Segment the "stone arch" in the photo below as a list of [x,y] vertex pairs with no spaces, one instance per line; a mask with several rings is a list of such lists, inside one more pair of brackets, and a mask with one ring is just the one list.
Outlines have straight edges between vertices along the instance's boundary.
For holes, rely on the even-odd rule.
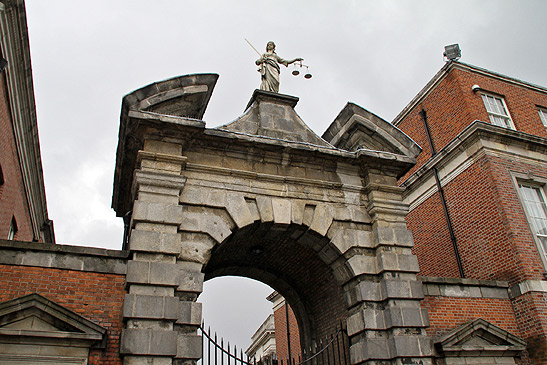
[[[217,77],[190,75],[150,85],[126,96],[123,101],[114,187],[113,206],[119,216],[127,217],[127,248],[130,252],[126,280],[128,292],[124,302],[124,320],[126,324],[120,343],[125,363],[193,363],[200,358],[201,340],[197,331],[201,321],[201,304],[197,301],[205,276],[235,274],[257,278],[278,289],[296,309],[306,341],[324,334],[338,318],[347,318],[352,364],[394,363],[427,361],[431,353],[430,339],[426,336],[427,316],[420,308],[419,300],[423,297],[416,258],[411,253],[412,237],[403,220],[409,208],[402,203],[402,191],[396,180],[413,166],[419,146],[395,128],[351,105],[347,107],[324,138],[310,136],[311,132],[293,110],[298,98],[256,90],[249,104],[253,112],[223,127],[207,129],[201,117]],[[276,258],[253,263],[248,249],[266,243],[276,250]],[[321,277],[334,299],[332,314],[316,305],[321,299]],[[274,256],[262,247],[266,258]],[[301,258],[300,262],[291,262],[291,258]],[[256,135],[261,130],[269,132],[264,135]]]
[[[302,335],[302,345],[307,346],[315,340],[330,334],[342,320],[345,324],[348,314],[344,294],[344,285],[353,275],[352,262],[342,255],[347,248],[343,241],[345,237],[339,234],[339,227],[335,223],[334,208],[327,204],[320,204],[293,199],[259,196],[246,198],[241,194],[212,191],[208,193],[206,189],[189,189],[180,196],[183,207],[180,229],[183,245],[178,259],[200,263],[206,280],[214,277],[229,275],[247,277],[265,283],[283,295],[294,310]],[[332,242],[328,232],[337,240]],[[252,250],[259,250],[258,255]]]

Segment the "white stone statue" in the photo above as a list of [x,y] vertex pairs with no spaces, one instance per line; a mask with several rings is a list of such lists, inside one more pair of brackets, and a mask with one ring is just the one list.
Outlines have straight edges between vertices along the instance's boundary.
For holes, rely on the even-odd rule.
[[287,67],[288,65],[298,61],[302,61],[302,58],[296,58],[292,60],[285,60],[278,56],[275,51],[275,43],[272,41],[268,41],[266,48],[266,53],[263,54],[262,57],[255,62],[259,66],[258,70],[261,75],[261,81],[260,90],[270,91],[277,93],[279,92],[279,80],[280,68],[279,64],[282,64]]

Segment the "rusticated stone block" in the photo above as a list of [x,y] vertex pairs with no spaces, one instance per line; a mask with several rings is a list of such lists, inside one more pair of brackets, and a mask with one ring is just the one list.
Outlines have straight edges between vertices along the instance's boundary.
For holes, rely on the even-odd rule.
[[179,274],[179,283],[177,291],[187,292],[202,293],[203,289],[204,274],[200,272],[181,270]]
[[181,248],[181,234],[171,234],[158,232],[138,230],[133,230],[131,234],[129,249],[135,251],[175,254],[179,253]]
[[202,355],[202,341],[201,336],[197,335],[185,334],[179,334],[177,341],[177,348],[176,359],[200,359]]
[[365,361],[374,359],[375,360],[387,360],[391,359],[389,348],[388,339],[379,338],[364,339],[350,346],[350,352],[351,364],[359,364]]
[[162,286],[175,286],[179,285],[178,278],[179,267],[175,264],[158,262],[138,261],[129,261],[126,279],[126,283],[147,284]]
[[179,301],[178,308],[178,313],[177,324],[192,325],[198,326],[201,324],[202,316],[202,303],[197,302]]
[[182,217],[182,206],[176,205],[163,204],[144,202],[136,200],[133,206],[133,212],[132,219],[135,221],[141,221],[166,224],[180,224]]
[[393,357],[420,357],[431,356],[431,341],[428,337],[422,336],[394,336],[389,339],[389,350]]
[[158,319],[166,319],[175,320],[179,318],[179,299],[175,297],[157,296],[126,294],[124,299],[123,310],[123,314],[124,318]]
[[122,332],[120,348],[120,354],[143,355],[174,356],[177,354],[177,332],[171,331],[152,330],[144,329],[124,329]]

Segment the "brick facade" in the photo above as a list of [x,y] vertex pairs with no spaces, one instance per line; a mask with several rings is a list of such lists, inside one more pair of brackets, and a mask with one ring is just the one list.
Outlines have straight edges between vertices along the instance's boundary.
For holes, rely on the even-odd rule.
[[120,275],[66,270],[51,268],[5,265],[0,265],[0,285],[3,289],[0,293],[0,302],[20,297],[27,294],[36,293],[40,294],[70,310],[85,317],[107,329],[107,344],[106,349],[90,349],[89,364],[121,364],[119,353],[119,344],[122,325],[122,306],[125,293],[124,287],[125,275]]
[[14,238],[19,240],[32,241],[34,237],[30,220],[30,215],[27,200],[24,189],[19,160],[16,148],[15,139],[13,134],[12,121],[10,109],[9,100],[7,93],[5,73],[0,74],[0,131],[0,166],[3,176],[3,181],[0,185],[0,238],[7,238],[11,223],[14,217],[18,228]]
[[[482,318],[526,340],[529,359],[524,355],[522,363],[545,363],[545,350],[547,342],[545,293],[543,287],[545,269],[537,243],[531,230],[519,194],[518,182],[527,181],[544,188],[547,176],[547,132],[539,117],[538,108],[547,105],[547,89],[532,85],[478,68],[457,63],[448,63],[393,122],[424,148],[416,166],[399,180],[406,189],[406,200],[412,207],[407,217],[408,228],[413,232],[415,243],[413,251],[418,257],[422,276],[460,277],[456,259],[456,252],[448,230],[449,225],[444,215],[440,194],[433,178],[436,172],[440,179],[465,278],[484,280],[503,280],[515,287],[534,283],[534,289],[512,295],[510,300],[498,302],[485,299],[426,298],[422,304],[428,309],[431,325],[429,334],[440,335],[457,325],[474,318]],[[515,129],[492,126],[480,93],[503,97]],[[427,122],[436,154],[432,155],[423,120],[419,114],[422,109],[427,112]],[[478,85],[480,90],[472,90],[473,85]]]
[[[276,346],[276,350],[278,358],[286,359],[289,358],[289,343],[287,340],[288,333],[290,333],[290,338],[291,358],[297,358],[301,354],[300,339],[297,321],[292,309],[285,303],[274,309],[275,336]],[[287,324],[289,328],[287,332]],[[287,314],[288,316],[288,323],[287,320]]]

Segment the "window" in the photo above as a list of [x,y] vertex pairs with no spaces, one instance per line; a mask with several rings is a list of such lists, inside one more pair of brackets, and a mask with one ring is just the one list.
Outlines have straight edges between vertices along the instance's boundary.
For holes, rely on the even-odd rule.
[[17,224],[15,218],[16,217],[12,217],[7,239],[9,240],[13,240],[18,230]]
[[540,249],[546,260],[547,260],[547,209],[545,195],[542,188],[532,185],[523,183],[519,183],[523,203],[525,207],[533,234],[535,235],[540,245]]
[[538,110],[540,118],[544,126],[547,128],[547,109],[539,108]]
[[482,94],[482,98],[485,106],[487,110],[491,123],[495,125],[511,129],[515,129],[510,116],[508,112],[503,98],[486,94]]

